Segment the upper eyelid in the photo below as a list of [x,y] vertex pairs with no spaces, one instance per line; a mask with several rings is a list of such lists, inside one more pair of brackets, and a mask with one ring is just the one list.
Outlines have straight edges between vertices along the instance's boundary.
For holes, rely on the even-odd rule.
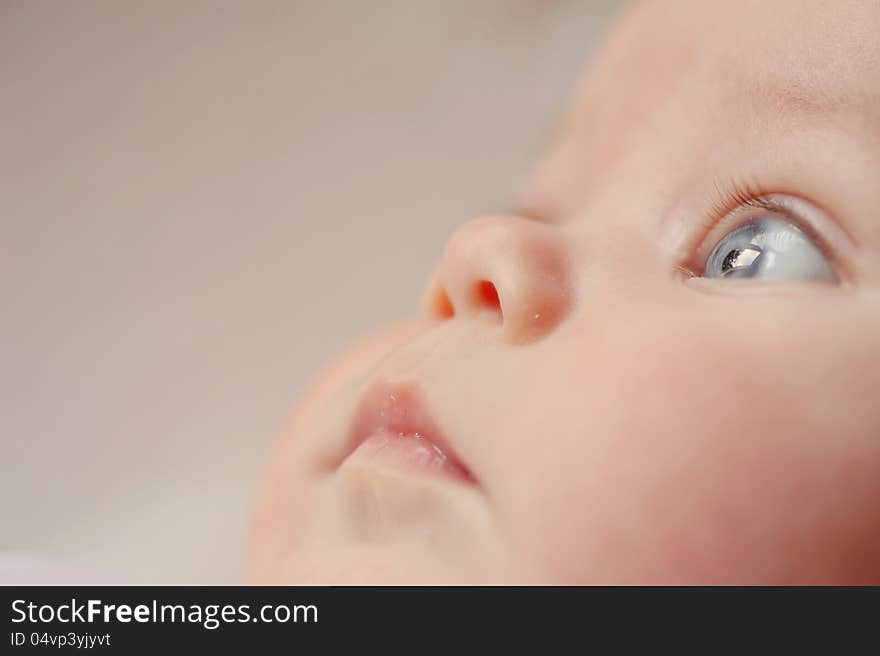
[[758,185],[750,181],[734,180],[728,185],[723,185],[716,179],[714,184],[715,190],[715,197],[709,213],[717,222],[741,206],[759,202],[760,199],[770,195]]

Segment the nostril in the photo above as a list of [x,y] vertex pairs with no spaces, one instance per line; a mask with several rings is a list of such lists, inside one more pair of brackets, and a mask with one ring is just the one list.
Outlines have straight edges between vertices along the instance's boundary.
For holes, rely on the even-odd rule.
[[434,293],[430,303],[432,313],[439,318],[444,319],[452,318],[455,314],[455,309],[447,293],[442,288],[438,288]]
[[499,296],[497,289],[493,283],[487,280],[482,280],[476,284],[474,294],[477,305],[482,308],[487,308],[492,310],[496,310],[500,312],[501,308]]
[[431,277],[421,299],[421,309],[432,320],[445,320],[454,317],[468,320],[455,325],[485,328],[469,321],[476,316],[489,325],[494,335],[509,344],[523,344],[536,340],[553,331],[563,320],[573,299],[569,269],[570,247],[564,234],[556,226],[541,224],[515,216],[498,216],[475,219],[458,228],[444,247],[440,262]]

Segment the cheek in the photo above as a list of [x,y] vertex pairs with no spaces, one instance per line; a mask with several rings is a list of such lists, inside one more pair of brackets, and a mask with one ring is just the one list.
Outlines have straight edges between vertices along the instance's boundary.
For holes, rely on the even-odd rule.
[[854,383],[876,390],[880,380],[869,364],[880,356],[880,345],[838,324],[792,329],[784,316],[734,328],[727,321],[701,315],[684,322],[682,313],[653,313],[650,332],[637,321],[618,321],[616,331],[587,329],[577,343],[561,344],[558,357],[549,359],[542,378],[567,380],[567,386],[544,398],[542,417],[530,420],[531,430],[555,440],[554,450],[540,450],[529,471],[541,473],[522,486],[532,494],[518,494],[517,505],[541,530],[521,535],[527,556],[550,579],[612,582],[857,581],[880,580],[880,559],[869,554],[880,541],[880,413],[866,396],[855,393]]

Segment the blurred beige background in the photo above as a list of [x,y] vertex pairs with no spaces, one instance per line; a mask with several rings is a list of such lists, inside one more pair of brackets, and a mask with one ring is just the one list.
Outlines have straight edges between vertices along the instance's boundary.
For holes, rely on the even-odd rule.
[[504,210],[539,150],[615,0],[516,0],[268,2],[0,2],[0,195],[2,299],[0,482],[0,560],[27,559],[36,578],[58,579],[71,570],[90,580],[207,583],[240,581],[247,515],[275,432],[314,371],[342,346],[375,325],[414,308],[420,289],[454,226],[482,212]]

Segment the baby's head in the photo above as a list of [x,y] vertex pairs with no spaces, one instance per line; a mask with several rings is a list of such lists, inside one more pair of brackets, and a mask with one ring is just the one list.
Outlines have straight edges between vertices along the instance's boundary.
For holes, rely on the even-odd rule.
[[634,7],[606,43],[514,215],[476,218],[454,233],[426,290],[421,316],[368,339],[329,368],[300,405],[274,457],[253,534],[251,571],[255,580],[300,583],[418,582],[627,583],[880,582],[880,39],[880,6],[875,0],[700,2],[653,1]]

